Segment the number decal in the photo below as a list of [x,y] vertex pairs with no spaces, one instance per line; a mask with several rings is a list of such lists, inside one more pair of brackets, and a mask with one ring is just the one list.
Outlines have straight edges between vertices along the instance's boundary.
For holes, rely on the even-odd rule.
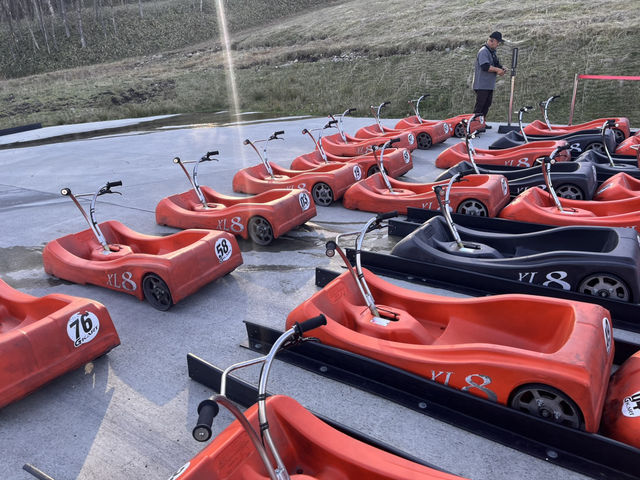
[[632,418],[640,416],[640,391],[639,391],[625,398],[623,402],[622,411],[623,415],[627,417],[632,417]]
[[241,222],[241,217],[237,216],[238,217],[234,217],[231,219],[231,223],[230,230],[235,233],[239,233],[243,231],[244,230],[244,226]]
[[603,331],[605,342],[607,353],[610,353],[612,344],[612,332],[611,325],[608,318],[607,317],[603,317],[602,323],[603,327]]
[[304,211],[308,210],[311,204],[310,198],[308,194],[305,192],[301,192],[298,197],[300,206],[301,206],[302,211]]
[[582,147],[581,149],[580,143],[575,143],[570,145],[570,151],[572,152],[581,153],[582,151]]
[[403,152],[403,157],[405,164],[408,164],[411,158],[410,155],[409,151],[405,149]]
[[81,345],[89,342],[95,338],[99,331],[100,325],[98,317],[94,313],[87,311],[83,312],[78,312],[70,317],[67,323],[67,333],[69,337],[73,342],[75,347],[80,347]]
[[127,291],[135,291],[137,288],[137,284],[132,279],[132,272],[122,272],[118,277],[118,273],[107,273],[107,285],[115,288],[120,289]]
[[[485,387],[493,382],[492,381],[491,378],[487,376],[479,374],[471,374],[465,378],[467,385],[460,390],[464,391],[468,391],[473,388],[475,388],[481,391],[486,394],[489,400],[493,401],[497,401],[497,397],[496,393]],[[474,381],[474,377],[479,377],[483,383],[479,384]]]
[[415,138],[413,134],[411,133],[409,133],[408,136],[408,141],[409,145],[413,145],[415,141]]
[[353,175],[355,180],[358,181],[362,178],[362,172],[361,168],[357,165],[356,164],[353,168]]
[[449,132],[450,128],[449,124],[446,122],[444,122],[443,126],[443,130],[446,135]]
[[543,282],[542,285],[547,287],[552,286],[558,286],[565,290],[570,290],[571,286],[568,282],[562,281],[569,275],[563,271],[554,271],[546,274],[547,281]]
[[218,259],[221,263],[227,260],[231,257],[232,253],[232,247],[229,241],[225,238],[221,238],[216,241],[215,248],[215,252]]

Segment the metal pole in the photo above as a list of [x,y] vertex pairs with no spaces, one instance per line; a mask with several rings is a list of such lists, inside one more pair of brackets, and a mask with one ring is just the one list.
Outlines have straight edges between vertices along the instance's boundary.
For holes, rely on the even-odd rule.
[[568,125],[572,125],[575,104],[577,92],[577,88],[579,79],[579,76],[576,72],[574,80],[574,84],[572,98],[570,108],[570,113],[568,123]]
[[513,48],[512,51],[511,77],[511,84],[509,104],[508,111],[508,126],[512,125],[511,124],[513,108],[514,92],[515,80],[517,63],[518,55],[518,48]]

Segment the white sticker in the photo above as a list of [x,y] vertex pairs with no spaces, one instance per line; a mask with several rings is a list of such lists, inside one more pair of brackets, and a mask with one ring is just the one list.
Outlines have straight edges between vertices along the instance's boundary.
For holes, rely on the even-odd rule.
[[299,199],[299,203],[302,209],[302,211],[304,211],[308,210],[311,204],[311,201],[309,196],[306,192],[302,192],[301,194],[300,192],[298,199]]
[[450,128],[448,123],[444,122],[443,129],[445,134],[447,134],[449,132]]
[[357,165],[356,164],[353,168],[353,175],[356,181],[359,181],[362,177],[362,172],[361,168]]
[[405,164],[408,164],[410,160],[410,155],[409,151],[405,149],[403,152],[403,157]]
[[603,331],[605,342],[607,353],[611,353],[612,341],[612,331],[610,323],[608,318],[604,317],[602,321]]
[[225,238],[221,238],[216,241],[215,248],[215,252],[217,257],[220,262],[224,262],[230,258],[232,254],[232,244]]
[[605,191],[611,187],[613,185],[610,183],[607,185],[606,185],[599,190],[598,190],[596,194],[599,194]]
[[503,195],[507,195],[508,191],[508,185],[505,177],[503,176],[501,179],[501,183]]
[[168,480],[176,480],[189,468],[190,464],[190,462],[188,462],[184,465],[170,477],[169,478]]
[[409,145],[413,145],[415,141],[415,138],[413,134],[411,133],[408,134],[408,139]]
[[69,318],[67,325],[67,333],[69,337],[73,342],[75,347],[79,347],[84,344],[89,342],[95,338],[99,331],[100,325],[98,317],[94,313],[87,311],[83,312],[77,312]]
[[640,390],[632,395],[624,398],[622,408],[622,412],[624,416],[633,418],[640,417]]

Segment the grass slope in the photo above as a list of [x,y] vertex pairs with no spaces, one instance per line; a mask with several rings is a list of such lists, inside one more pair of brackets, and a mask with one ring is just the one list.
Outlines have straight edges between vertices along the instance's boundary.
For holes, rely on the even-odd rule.
[[[436,119],[471,111],[475,99],[470,84],[474,56],[491,30],[500,30],[510,42],[498,50],[502,63],[509,66],[512,46],[520,48],[514,107],[535,104],[552,94],[561,94],[549,114],[553,122],[566,123],[575,73],[632,75],[640,73],[638,10],[617,2],[559,0],[523,2],[468,0],[355,0],[329,3],[255,0],[238,0],[227,18],[232,18],[232,49],[240,108],[284,114],[328,114],[356,106],[360,115],[369,115],[369,105],[388,100],[392,103],[383,114],[396,117],[408,113],[407,100],[427,91],[432,96],[424,103],[423,116]],[[135,47],[147,55],[106,63],[0,81],[0,126],[10,126],[39,121],[54,124],[166,113],[209,112],[230,107],[225,59],[213,26],[205,42],[151,54],[145,45]],[[578,93],[574,122],[610,115],[628,116],[635,125],[640,124],[640,82],[582,81]],[[505,77],[499,80],[489,120],[506,120],[510,79]],[[193,4],[187,0],[174,0],[173,4]],[[178,20],[174,18],[173,27],[179,31]]]

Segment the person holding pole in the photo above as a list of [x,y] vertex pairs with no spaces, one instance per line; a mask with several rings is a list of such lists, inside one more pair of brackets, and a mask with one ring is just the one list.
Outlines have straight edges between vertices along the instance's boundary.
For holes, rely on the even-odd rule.
[[482,46],[478,52],[475,64],[474,75],[473,88],[476,94],[476,101],[473,112],[482,116],[480,119],[483,123],[486,122],[486,116],[491,105],[496,82],[497,75],[503,76],[507,71],[501,64],[496,54],[496,50],[499,44],[503,43],[501,32],[496,31],[491,33],[486,43]]

